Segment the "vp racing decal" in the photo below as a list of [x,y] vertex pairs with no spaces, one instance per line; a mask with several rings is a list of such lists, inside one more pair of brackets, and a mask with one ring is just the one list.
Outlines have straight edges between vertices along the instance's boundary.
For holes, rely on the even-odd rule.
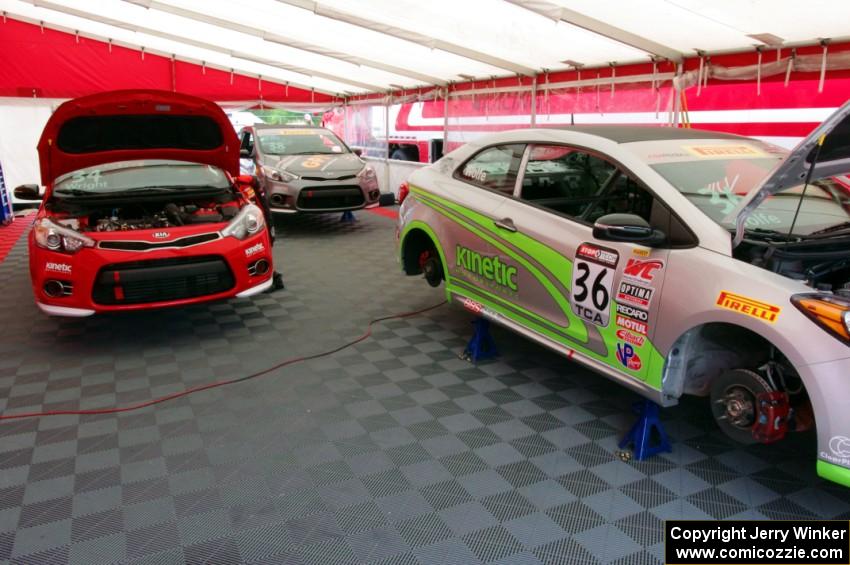
[[572,273],[571,300],[574,313],[586,320],[598,326],[607,326],[609,322],[609,309],[615,271],[619,260],[619,253],[615,250],[586,243],[582,243],[577,249]]
[[775,322],[781,310],[778,306],[758,301],[748,297],[731,293],[723,290],[719,295],[716,303],[719,307],[771,323]]
[[618,343],[616,355],[618,360],[623,367],[632,371],[639,371],[642,367],[642,360],[631,344],[625,343]]

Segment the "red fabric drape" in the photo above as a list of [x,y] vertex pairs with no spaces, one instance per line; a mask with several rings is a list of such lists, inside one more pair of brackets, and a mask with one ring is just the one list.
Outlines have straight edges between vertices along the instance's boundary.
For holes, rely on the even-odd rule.
[[234,73],[231,85],[231,73],[182,61],[174,61],[173,75],[171,58],[145,53],[143,59],[141,51],[112,45],[111,51],[108,43],[45,28],[6,17],[5,23],[0,20],[0,96],[19,97],[72,98],[108,90],[123,89],[155,89],[172,90],[173,85],[180,92],[218,101],[263,99],[272,101],[321,102],[332,100],[330,96],[272,82]]

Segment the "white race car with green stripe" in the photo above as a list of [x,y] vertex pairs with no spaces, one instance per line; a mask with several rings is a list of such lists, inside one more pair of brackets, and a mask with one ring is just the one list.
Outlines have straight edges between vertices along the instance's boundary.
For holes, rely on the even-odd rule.
[[399,213],[399,252],[404,273],[422,274],[433,287],[444,281],[448,299],[586,365],[664,406],[674,405],[683,394],[707,396],[718,425],[731,437],[744,443],[778,441],[788,432],[817,428],[819,475],[850,487],[850,411],[843,406],[850,394],[850,186],[845,175],[850,171],[850,105],[845,105],[791,152],[754,139],[691,129],[604,126],[519,130],[490,135],[462,147],[409,177],[410,193]]

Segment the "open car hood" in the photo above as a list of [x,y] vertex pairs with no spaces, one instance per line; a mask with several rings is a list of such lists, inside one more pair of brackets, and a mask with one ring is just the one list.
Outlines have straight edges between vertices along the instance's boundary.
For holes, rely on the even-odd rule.
[[728,223],[735,222],[736,230],[733,247],[742,242],[746,220],[761,203],[767,197],[805,182],[814,161],[816,160],[810,178],[811,182],[828,177],[845,174],[850,170],[850,99],[800,142],[760,185],[755,186],[742,200],[726,219]]
[[204,163],[218,167],[234,176],[239,175],[239,141],[234,129],[222,109],[212,102],[189,95],[155,90],[119,90],[81,97],[61,104],[47,122],[38,144],[42,184],[47,185],[63,174],[84,168],[112,162],[142,159],[165,159]]

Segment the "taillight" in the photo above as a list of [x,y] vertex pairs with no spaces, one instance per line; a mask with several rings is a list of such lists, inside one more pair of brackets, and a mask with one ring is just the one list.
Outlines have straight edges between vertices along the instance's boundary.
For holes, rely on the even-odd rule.
[[406,181],[402,182],[399,188],[398,199],[399,204],[403,203],[403,202],[409,193],[409,185]]

